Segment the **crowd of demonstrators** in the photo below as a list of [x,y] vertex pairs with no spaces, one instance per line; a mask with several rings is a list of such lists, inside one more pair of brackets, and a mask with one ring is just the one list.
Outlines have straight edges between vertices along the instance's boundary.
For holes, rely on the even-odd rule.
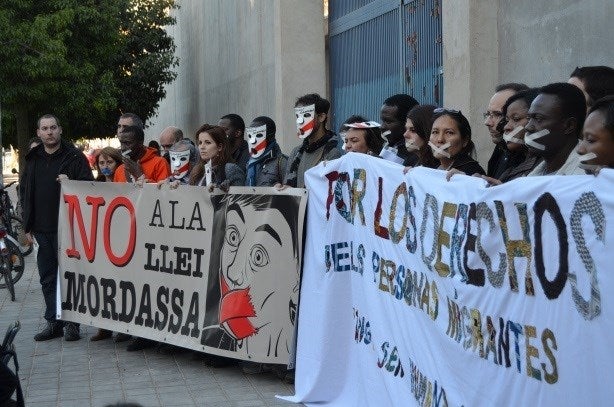
[[[345,151],[365,154],[399,163],[406,173],[412,167],[419,166],[446,171],[448,179],[454,174],[477,175],[493,186],[526,176],[596,174],[603,168],[614,168],[614,70],[607,66],[576,68],[567,83],[553,83],[533,89],[517,82],[499,85],[487,104],[484,123],[495,146],[485,171],[476,160],[471,125],[461,111],[451,107],[443,108],[428,104],[420,105],[411,95],[397,94],[386,99],[380,109],[380,124],[363,116],[353,115],[340,128],[341,138],[327,127],[331,102],[312,92],[297,98],[294,107],[298,144],[287,157],[277,143],[276,124],[270,117],[261,115],[253,119],[247,128],[243,119],[236,112],[222,116],[217,125],[202,124],[195,133],[194,141],[184,138],[181,129],[169,125],[159,136],[159,148],[145,147],[143,121],[137,116],[128,112],[119,118],[117,129],[120,151],[109,147],[100,151],[94,164],[100,181],[170,184],[171,189],[183,184],[226,190],[232,186],[304,188],[306,171],[322,162],[339,158]],[[38,261],[45,304],[46,327],[35,336],[35,340],[46,340],[62,336],[67,340],[79,340],[79,325],[55,320],[55,300],[57,260],[57,221],[60,187],[57,180],[65,177],[86,181],[93,178],[85,157],[69,143],[61,140],[61,128],[55,115],[45,115],[39,119],[36,139],[27,155],[20,188],[26,232],[34,234],[39,244]],[[157,342],[135,337],[126,350],[138,350],[153,346]],[[262,364],[244,364],[245,373],[265,371]],[[208,355],[212,366],[227,365],[227,359]],[[111,331],[100,330],[91,340],[111,338]],[[129,339],[129,335],[117,334],[116,341]],[[287,381],[293,375],[282,372]]]

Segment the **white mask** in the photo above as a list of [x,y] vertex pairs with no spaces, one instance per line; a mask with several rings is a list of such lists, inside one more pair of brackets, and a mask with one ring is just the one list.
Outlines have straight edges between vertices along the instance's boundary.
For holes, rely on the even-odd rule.
[[315,104],[311,104],[313,105],[295,107],[296,122],[297,130],[297,134],[300,139],[307,138],[312,132],[314,128],[315,122]]
[[267,129],[265,124],[257,127],[247,127],[246,132],[248,137],[248,141],[249,151],[252,158],[257,158],[261,156],[264,152],[267,146],[267,142],[266,133]]
[[187,175],[190,169],[190,163],[189,159],[190,157],[190,153],[189,149],[184,151],[171,151],[169,152],[172,175],[174,179],[178,180],[182,178]]

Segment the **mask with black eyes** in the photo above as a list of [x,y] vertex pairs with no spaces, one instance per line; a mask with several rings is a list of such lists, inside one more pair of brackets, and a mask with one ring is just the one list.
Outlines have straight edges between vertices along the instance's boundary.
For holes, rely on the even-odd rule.
[[313,132],[315,124],[315,104],[311,104],[313,105],[295,107],[296,124],[297,130],[297,134],[300,139],[306,138]]
[[184,151],[169,151],[171,170],[173,179],[180,180],[188,175],[190,168],[190,153],[189,149]]
[[264,152],[267,146],[267,130],[266,125],[262,125],[255,127],[248,127],[246,131],[248,138],[248,142],[249,150],[251,157],[255,159],[260,157]]

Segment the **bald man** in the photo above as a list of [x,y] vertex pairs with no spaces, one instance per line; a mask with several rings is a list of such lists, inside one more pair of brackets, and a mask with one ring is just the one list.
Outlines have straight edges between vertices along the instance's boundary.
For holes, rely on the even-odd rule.
[[170,162],[169,150],[172,145],[183,138],[183,134],[182,130],[176,127],[171,126],[164,129],[160,134],[159,139],[159,143],[162,149],[161,154],[166,160]]

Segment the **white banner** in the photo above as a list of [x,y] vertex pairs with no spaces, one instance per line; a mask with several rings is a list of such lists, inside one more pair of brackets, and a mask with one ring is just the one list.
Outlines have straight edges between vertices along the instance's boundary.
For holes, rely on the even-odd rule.
[[609,405],[614,395],[612,380],[614,329],[614,274],[609,263],[614,249],[611,224],[614,212],[614,171],[605,170],[598,176],[561,176],[522,178],[501,186],[487,188],[482,179],[456,175],[447,183],[444,172],[417,167],[404,176],[401,166],[365,155],[352,153],[306,172],[306,182],[310,192],[297,351],[296,395],[288,399],[308,404],[428,406],[559,405]]
[[211,195],[202,187],[181,186],[176,190],[147,185],[139,189],[130,184],[81,182],[63,181],[59,223],[59,251],[60,319],[91,325],[219,355],[259,362],[287,364],[292,358],[300,271],[303,219],[306,202],[306,190],[296,189],[280,192],[272,188],[232,188],[228,194]]

